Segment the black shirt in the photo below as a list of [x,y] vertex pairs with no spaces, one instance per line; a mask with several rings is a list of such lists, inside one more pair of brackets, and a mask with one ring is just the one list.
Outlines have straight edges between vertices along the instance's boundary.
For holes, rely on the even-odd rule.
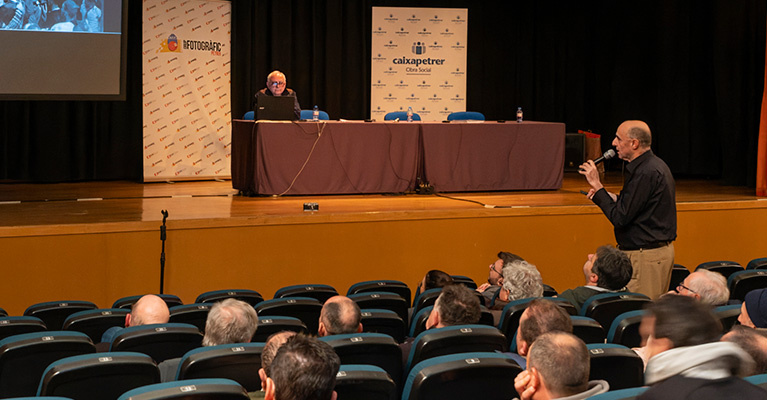
[[627,248],[640,248],[662,241],[672,241],[676,239],[677,222],[675,198],[675,182],[667,165],[649,150],[627,164],[624,187],[614,202],[604,188],[595,193],[593,200],[600,208],[614,227],[614,233],[619,246]]

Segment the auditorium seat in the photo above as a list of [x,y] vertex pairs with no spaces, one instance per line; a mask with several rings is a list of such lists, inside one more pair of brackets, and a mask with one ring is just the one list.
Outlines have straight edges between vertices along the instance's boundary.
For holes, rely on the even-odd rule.
[[47,331],[17,335],[1,340],[0,343],[0,398],[27,396],[35,396],[43,373],[48,366],[53,362],[66,357],[95,353],[95,348],[88,336],[80,332],[58,331]]
[[644,305],[650,302],[650,298],[640,293],[622,292],[616,293],[604,293],[595,295],[589,298],[583,305],[580,311],[579,315],[590,317],[594,319],[604,327],[610,327],[614,319],[619,315],[625,312],[643,309]]
[[365,292],[347,296],[352,300],[362,309],[388,309],[398,314],[403,321],[408,321],[408,311],[409,305],[404,298],[397,294],[388,292]]
[[681,284],[688,275],[690,275],[690,271],[684,266],[680,264],[674,264],[672,269],[672,273],[668,291],[675,291],[679,284]]
[[741,304],[731,305],[719,306],[714,308],[714,313],[719,319],[722,325],[723,331],[722,333],[726,333],[736,324],[741,311]]
[[505,336],[496,328],[483,325],[457,325],[440,328],[430,329],[421,333],[414,339],[412,347],[408,356],[405,371],[409,371],[413,366],[422,361],[433,357],[450,354],[469,352],[479,352],[508,351]]
[[430,314],[433,309],[433,305],[423,308],[414,314],[408,330],[408,336],[414,338],[418,336],[422,332],[426,331],[426,322],[428,319]]
[[8,316],[7,312],[4,309],[0,308],[0,317],[4,317]]
[[290,331],[300,333],[308,333],[308,330],[305,324],[298,318],[286,316],[258,316],[258,326],[251,341],[252,342],[266,342],[269,336],[280,331]]
[[510,399],[518,397],[514,385],[515,377],[523,370],[516,362],[506,355],[490,352],[467,352],[435,357],[421,362],[414,366],[406,378],[402,394],[402,400],[464,399]]
[[273,298],[277,299],[289,297],[308,297],[316,299],[322,304],[331,297],[338,295],[338,292],[332,286],[323,284],[301,284],[299,285],[294,285],[281,288],[276,291]]
[[409,307],[412,301],[410,288],[403,282],[395,280],[373,280],[369,281],[365,281],[356,283],[349,287],[347,292],[347,296],[354,294],[368,292],[392,292],[397,294],[404,298]]
[[363,364],[376,366],[386,371],[400,389],[403,375],[402,353],[398,344],[393,338],[385,334],[371,333],[355,333],[351,334],[332,335],[318,338],[330,345],[339,357],[343,365]]
[[579,311],[572,303],[565,299],[556,297],[543,297],[543,299],[552,301],[567,312],[571,316],[579,316]]
[[[407,121],[407,111],[396,111],[394,112],[390,112],[385,115],[384,118],[385,121],[392,121],[398,119],[401,121]],[[412,121],[421,121],[420,115],[414,112],[412,115]]]
[[305,297],[288,297],[269,300],[259,303],[255,308],[259,316],[288,316],[297,318],[303,322],[310,334],[317,334],[320,312],[321,314],[322,304],[317,299]]
[[[117,300],[113,303],[112,308],[131,309],[134,304],[145,295],[133,295],[121,298]],[[184,304],[178,296],[170,294],[155,294],[159,297],[164,301],[169,308],[175,306]]]
[[749,261],[746,267],[746,269],[750,270],[755,269],[767,269],[767,257],[762,257],[764,258],[759,258],[753,259]]
[[394,312],[390,310],[380,309],[361,309],[361,321],[364,332],[385,334],[391,336],[396,342],[401,343],[405,340],[406,334],[406,325],[402,318]]
[[608,343],[609,344],[586,344],[590,354],[590,373],[589,380],[602,379],[608,382],[611,390],[623,389],[633,387],[638,387],[644,385],[644,362],[634,351],[627,347],[620,345]]
[[263,301],[264,300],[261,294],[255,290],[245,289],[227,289],[225,290],[218,290],[205,292],[197,296],[195,303],[214,303],[228,298],[232,298],[243,301],[254,306]]
[[129,351],[142,353],[151,356],[158,364],[168,359],[181,357],[190,350],[201,346],[202,335],[194,325],[177,323],[167,323],[165,324],[155,324],[127,327],[118,334],[111,343],[110,351]]
[[741,265],[736,262],[730,261],[712,261],[710,262],[705,262],[698,265],[694,270],[703,269],[707,269],[721,274],[727,279],[732,273],[740,271],[744,269]]
[[591,318],[580,316],[572,316],[570,317],[573,328],[573,334],[581,339],[585,343],[604,343],[606,336],[604,329],[597,321]]
[[21,334],[46,331],[47,329],[43,321],[36,317],[22,316],[10,317],[6,316],[4,317],[0,317],[0,340],[4,339],[11,336]]
[[441,294],[442,288],[432,288],[434,289],[429,289],[416,295],[413,306],[412,314],[414,315],[423,308],[429,306],[433,306],[436,300],[439,296]]
[[160,373],[157,366],[151,358],[144,354],[132,352],[110,352],[75,356],[64,358],[50,364],[42,375],[38,389],[37,396],[58,396],[69,397],[79,400],[98,400],[115,399],[128,390],[143,386],[160,382]]
[[631,400],[635,399],[640,395],[646,391],[649,387],[643,386],[642,387],[626,388],[628,389],[611,390],[605,393],[604,393],[589,397],[589,400]]
[[179,305],[170,308],[170,315],[169,322],[176,323],[184,323],[194,325],[204,334],[208,313],[212,305],[208,303],[192,303],[194,304]]
[[644,310],[635,310],[619,314],[614,320],[608,331],[607,338],[607,342],[610,343],[619,344],[631,348],[641,346],[642,339],[638,329],[645,312]]
[[469,277],[461,275],[452,275],[453,281],[454,283],[461,284],[473,290],[477,289],[477,285],[475,281]]
[[40,303],[29,306],[24,312],[23,316],[31,316],[39,318],[44,322],[48,330],[61,330],[64,320],[71,314],[78,312],[98,308],[94,303],[87,301],[54,301]]
[[727,282],[730,292],[730,299],[743,302],[747,293],[753,290],[767,288],[767,270],[754,269],[748,270],[749,269],[735,272],[727,278]]
[[255,119],[255,115],[254,111],[247,111],[243,116],[242,120],[253,120]]
[[553,297],[558,295],[558,293],[556,289],[549,285],[545,284],[543,284],[543,296],[546,297]]
[[759,375],[754,375],[743,378],[747,381],[764,389],[767,389],[767,374],[757,374]]
[[126,316],[130,310],[115,308],[108,309],[97,309],[82,311],[69,315],[66,319],[63,324],[62,330],[83,332],[88,335],[94,343],[99,343],[105,331],[112,327],[118,326],[122,328],[125,324]]
[[261,390],[261,382],[258,371],[261,366],[261,355],[263,351],[264,343],[241,343],[239,344],[229,344],[197,348],[189,351],[181,358],[175,380],[182,380],[208,378],[224,378],[234,380],[250,392]]
[[485,117],[482,113],[478,112],[468,111],[461,111],[457,112],[453,112],[448,115],[447,119],[448,121],[465,120],[473,120],[484,121]]
[[516,346],[512,346],[512,342],[515,338],[521,316],[531,301],[536,298],[526,298],[509,302],[502,310],[498,326],[498,328],[506,337],[507,344],[510,348]]
[[228,379],[194,379],[192,380],[176,381],[149,385],[130,390],[119,397],[118,400],[248,400],[249,398],[245,389],[236,382]]
[[399,392],[395,383],[386,371],[379,367],[370,365],[341,365],[336,377],[335,391],[337,394],[337,400],[397,400],[399,397]]
[[[313,120],[313,110],[309,109],[311,110],[301,110],[300,115],[300,119],[303,120]],[[321,120],[329,120],[329,116],[327,112],[320,110],[319,109],[319,114],[318,119]]]

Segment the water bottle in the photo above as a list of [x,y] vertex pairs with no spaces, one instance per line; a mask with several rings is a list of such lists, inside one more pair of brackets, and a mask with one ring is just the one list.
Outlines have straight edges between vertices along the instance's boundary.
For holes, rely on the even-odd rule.
[[315,105],[313,109],[312,118],[313,121],[318,121],[319,119],[319,110],[317,105]]
[[521,107],[519,107],[517,108],[516,117],[516,122],[518,123],[522,123],[523,119],[523,112]]
[[407,122],[412,122],[413,120],[413,112],[412,107],[408,107],[407,114]]

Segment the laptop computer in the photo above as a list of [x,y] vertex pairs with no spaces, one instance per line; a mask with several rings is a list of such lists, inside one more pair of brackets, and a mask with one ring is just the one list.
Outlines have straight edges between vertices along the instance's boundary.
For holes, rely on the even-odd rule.
[[294,97],[290,96],[265,96],[263,95],[258,97],[255,112],[255,120],[296,120],[297,118],[294,111]]

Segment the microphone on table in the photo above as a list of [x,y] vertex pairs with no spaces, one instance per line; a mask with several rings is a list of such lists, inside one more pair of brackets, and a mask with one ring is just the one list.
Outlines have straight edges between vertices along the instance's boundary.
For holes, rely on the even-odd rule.
[[616,153],[613,149],[609,149],[601,156],[594,160],[594,164],[598,164],[606,160],[613,158],[616,154]]

